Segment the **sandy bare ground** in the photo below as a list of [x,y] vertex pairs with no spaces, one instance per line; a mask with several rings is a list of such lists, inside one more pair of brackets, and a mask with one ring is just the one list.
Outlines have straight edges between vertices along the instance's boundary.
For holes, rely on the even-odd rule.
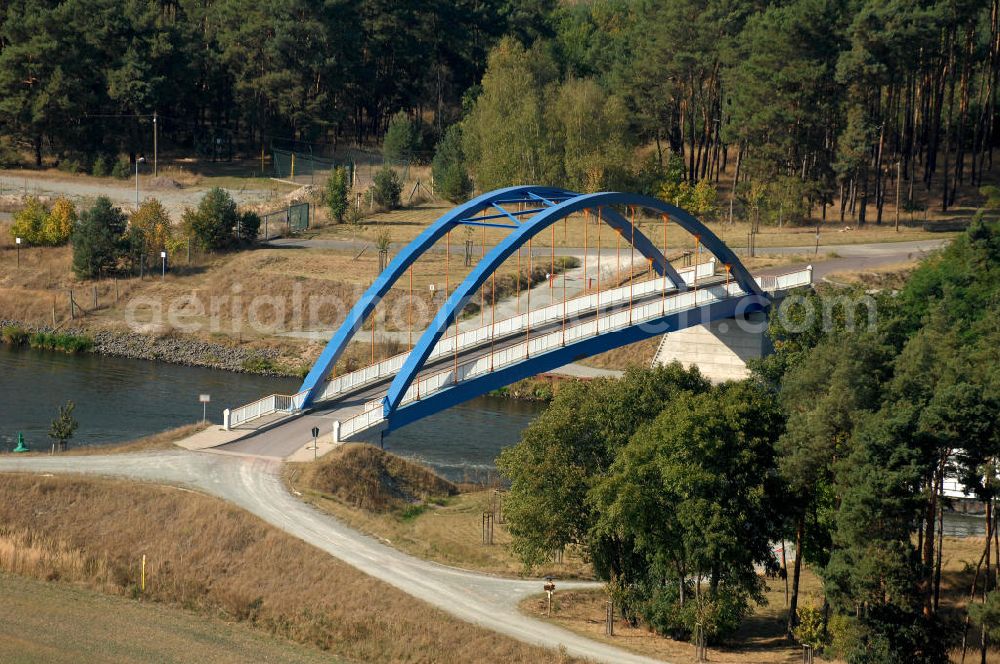
[[[65,196],[78,205],[99,196],[107,196],[116,204],[123,207],[134,208],[136,200],[136,191],[134,174],[128,181],[109,178],[84,178],[69,175],[8,170],[0,170],[0,195]],[[149,197],[156,197],[176,221],[186,207],[194,207],[212,185],[210,180],[205,184],[180,188],[172,187],[150,187],[151,176],[140,172],[139,201]],[[269,188],[224,187],[239,205],[252,205],[262,203],[275,197],[288,187]]]
[[[542,591],[542,580],[510,579],[461,570],[415,558],[349,528],[335,519],[298,500],[287,491],[280,478],[280,463],[263,459],[201,452],[170,451],[163,452],[81,457],[0,458],[0,471],[85,473],[188,486],[228,500],[287,532],[329,553],[365,573],[389,583],[411,595],[439,607],[455,616],[528,643],[554,648],[563,647],[568,654],[609,663],[638,664],[659,661],[591,640],[554,625],[525,616],[517,608],[522,599]],[[595,587],[593,583],[556,581],[563,589]]]

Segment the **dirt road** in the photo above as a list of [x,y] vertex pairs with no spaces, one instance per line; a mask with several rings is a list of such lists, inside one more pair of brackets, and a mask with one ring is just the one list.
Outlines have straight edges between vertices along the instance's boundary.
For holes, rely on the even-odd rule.
[[[64,457],[0,458],[0,471],[87,473],[187,486],[221,497],[257,515],[266,521],[344,561],[363,572],[386,582],[417,598],[439,607],[455,616],[529,643],[554,648],[563,647],[571,655],[611,663],[636,664],[658,661],[588,639],[553,625],[525,616],[518,611],[517,605],[525,596],[542,592],[542,581],[501,578],[448,567],[406,555],[370,537],[361,534],[298,500],[287,492],[279,476],[279,463],[265,459],[183,451],[83,457]],[[558,589],[572,589],[595,585],[579,582],[557,582]]]

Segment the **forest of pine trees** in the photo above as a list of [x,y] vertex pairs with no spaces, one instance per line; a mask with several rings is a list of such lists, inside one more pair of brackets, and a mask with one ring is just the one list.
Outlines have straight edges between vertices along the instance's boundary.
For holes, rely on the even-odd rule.
[[[77,159],[86,164],[98,156],[149,151],[155,112],[164,146],[188,151],[224,135],[238,153],[252,157],[278,143],[329,155],[345,145],[377,145],[396,112],[408,113],[419,129],[418,159],[429,162],[447,126],[464,124],[467,167],[478,189],[512,179],[593,188],[616,183],[657,194],[672,154],[685,182],[708,180],[752,201],[763,186],[787,219],[849,215],[859,223],[884,221],[886,201],[908,210],[930,204],[946,212],[964,192],[975,192],[991,170],[997,137],[997,86],[1000,69],[1000,0],[706,0],[557,2],[553,0],[506,0],[430,2],[367,0],[271,0],[259,4],[236,0],[140,0],[123,5],[109,0],[15,0],[0,7],[0,156],[5,162]],[[516,151],[515,167],[494,167],[503,150]],[[504,145],[502,129],[532,143]]]

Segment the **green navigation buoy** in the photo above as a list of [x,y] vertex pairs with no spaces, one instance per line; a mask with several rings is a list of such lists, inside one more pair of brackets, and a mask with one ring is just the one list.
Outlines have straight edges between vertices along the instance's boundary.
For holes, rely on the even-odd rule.
[[17,453],[20,452],[26,452],[30,451],[24,440],[23,433],[18,431],[18,440],[17,445],[13,452]]

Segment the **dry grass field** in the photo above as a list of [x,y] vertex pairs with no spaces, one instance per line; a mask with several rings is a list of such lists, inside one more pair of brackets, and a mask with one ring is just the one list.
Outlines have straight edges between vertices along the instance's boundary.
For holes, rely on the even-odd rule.
[[[509,548],[511,539],[502,523],[494,524],[494,545],[484,545],[482,539],[482,518],[484,512],[493,511],[494,490],[468,487],[469,491],[454,495],[454,487],[437,484],[442,481],[419,465],[383,452],[369,445],[349,444],[315,463],[286,465],[285,481],[309,503],[335,516],[354,528],[374,536],[405,552],[444,564],[504,575],[521,575],[525,570]],[[562,578],[592,578],[592,570],[574,551],[566,551],[561,563],[551,563],[531,571],[533,576],[553,575]],[[363,481],[351,481],[360,476]]]
[[336,664],[347,661],[315,648],[272,636],[246,624],[158,603],[134,601],[125,597],[106,595],[75,586],[0,573],[0,660],[9,664],[31,664],[39,662],[50,664],[147,664],[151,662],[173,662],[179,664],[241,664],[252,661],[297,664]]
[[[382,233],[387,233],[393,242],[408,242],[454,205],[447,202],[434,200],[398,210],[375,212],[365,217],[359,225],[327,225],[319,231],[316,237],[331,239],[347,239],[373,241]],[[904,215],[899,230],[895,229],[891,217],[881,225],[870,223],[860,228],[849,220],[842,224],[832,218],[820,224],[820,244],[852,244],[919,240],[946,237],[945,233],[924,231],[922,220]],[[565,221],[560,221],[536,236],[534,247],[588,247],[595,252],[599,240],[604,252],[615,252],[619,244],[617,234],[607,226],[595,224],[593,215],[574,214]],[[795,246],[809,247],[815,245],[816,225],[785,227],[762,226],[756,238],[757,248]],[[466,239],[473,240],[477,249],[483,244],[490,247],[507,234],[509,230],[494,228],[477,228],[471,231],[453,231],[450,240],[455,250],[461,251]],[[749,224],[742,221],[731,222],[715,221],[708,223],[709,228],[732,247],[746,247]],[[674,222],[667,225],[667,250],[694,250],[694,238]],[[638,216],[637,227],[659,247],[663,245],[662,218]],[[972,216],[974,207],[947,215],[949,219],[955,216]],[[624,251],[628,238],[621,238],[620,243]],[[932,211],[928,219],[938,219]]]
[[[454,618],[352,568],[223,501],[187,490],[122,481],[60,476],[3,475],[0,490],[0,571],[170,606],[252,626],[264,632],[318,649],[348,660],[370,662],[466,662],[483,660],[511,662],[563,661],[558,653],[527,645]],[[146,591],[140,589],[141,555],[148,555]]]

